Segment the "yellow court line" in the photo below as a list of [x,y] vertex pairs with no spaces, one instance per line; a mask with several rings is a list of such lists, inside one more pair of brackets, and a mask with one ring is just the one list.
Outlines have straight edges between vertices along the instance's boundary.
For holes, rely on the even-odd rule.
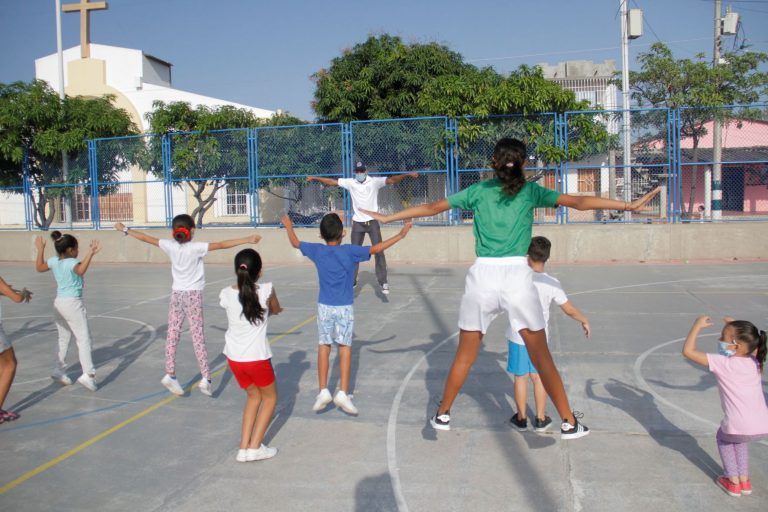
[[[140,419],[150,413],[170,403],[179,398],[178,396],[172,395],[151,406],[141,411],[130,418],[106,430],[57,457],[29,471],[12,481],[0,487],[0,495],[14,488],[33,477],[60,463],[82,451],[92,445],[116,432],[126,426]],[[269,344],[273,344],[289,334],[299,329],[316,318],[316,315],[313,315],[273,339]],[[212,377],[222,373],[227,369],[226,365],[214,373]],[[188,389],[194,389],[198,384],[196,383]]]

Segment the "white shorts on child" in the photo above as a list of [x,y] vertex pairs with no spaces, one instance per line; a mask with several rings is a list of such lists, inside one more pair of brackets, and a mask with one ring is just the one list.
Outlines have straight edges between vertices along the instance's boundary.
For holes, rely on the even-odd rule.
[[458,328],[467,331],[479,331],[485,334],[492,321],[501,313],[508,312],[509,326],[515,332],[525,328],[535,331],[545,328],[544,317],[537,291],[533,283],[533,270],[528,266],[527,257],[507,257],[499,258],[479,257],[469,270],[465,283],[465,291],[461,301]]

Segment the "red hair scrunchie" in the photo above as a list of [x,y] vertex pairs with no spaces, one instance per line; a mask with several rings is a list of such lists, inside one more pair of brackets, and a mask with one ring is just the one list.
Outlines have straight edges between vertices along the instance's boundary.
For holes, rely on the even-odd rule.
[[179,241],[178,233],[184,236],[180,241],[184,241],[185,242],[191,239],[191,233],[189,229],[185,227],[175,227],[172,231],[173,238]]

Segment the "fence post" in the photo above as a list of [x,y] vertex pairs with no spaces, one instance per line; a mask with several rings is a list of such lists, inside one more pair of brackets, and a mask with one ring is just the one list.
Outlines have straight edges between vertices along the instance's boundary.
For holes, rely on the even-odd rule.
[[[568,150],[567,129],[567,113],[554,113],[554,137],[555,145],[562,150],[565,158],[558,161],[555,167],[556,181],[557,191],[561,193],[567,193],[567,167],[568,158],[567,154]],[[556,224],[566,224],[568,221],[568,212],[567,208],[561,207],[557,207],[556,214]]]
[[259,204],[257,195],[259,190],[258,183],[258,155],[257,151],[258,143],[258,128],[248,128],[247,149],[248,175],[249,188],[250,208],[251,225],[255,227],[260,217]]
[[33,228],[33,220],[32,199],[32,190],[29,178],[29,150],[27,146],[24,146],[23,150],[22,171],[22,188],[24,201],[25,221],[26,230],[31,231]]
[[171,150],[172,152],[170,138],[167,134],[163,134],[161,140],[161,154],[163,169],[163,174],[165,201],[166,225],[169,229],[171,227],[173,215],[172,173],[171,167],[172,159]]
[[[454,118],[446,118],[446,163],[447,167],[446,188],[446,196],[459,192],[458,187],[458,121]],[[459,210],[454,208],[450,211],[448,219],[449,225],[460,224]]]
[[[347,123],[342,123],[342,177],[345,178],[351,177],[352,171],[354,165],[353,161],[354,157],[353,142],[352,122]],[[344,199],[343,203],[344,211],[345,223],[351,225],[352,211],[351,200],[348,191],[344,189]]]
[[668,162],[667,197],[667,216],[670,223],[675,223],[679,222],[682,209],[679,201],[680,197],[679,139],[679,109],[668,109]]
[[87,140],[88,154],[88,163],[91,188],[91,215],[93,228],[97,230],[100,229],[100,216],[99,193],[98,165],[96,143],[94,140]]

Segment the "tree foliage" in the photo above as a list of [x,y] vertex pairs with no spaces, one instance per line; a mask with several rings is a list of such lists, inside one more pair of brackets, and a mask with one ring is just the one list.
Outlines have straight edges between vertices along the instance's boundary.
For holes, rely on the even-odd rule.
[[[81,158],[87,148],[88,139],[136,133],[136,128],[127,112],[113,105],[114,97],[108,95],[100,98],[70,97],[61,98],[43,81],[0,84],[0,180],[0,186],[19,186],[23,181],[23,165],[26,156],[28,177],[35,192],[32,196],[35,215],[34,221],[37,226],[45,229],[53,222],[57,209],[56,196],[70,196],[78,184],[90,189],[87,158]],[[116,174],[130,165],[130,159],[123,155],[100,161],[98,167],[98,181],[112,181]],[[66,178],[62,171],[62,152],[70,164]]]

